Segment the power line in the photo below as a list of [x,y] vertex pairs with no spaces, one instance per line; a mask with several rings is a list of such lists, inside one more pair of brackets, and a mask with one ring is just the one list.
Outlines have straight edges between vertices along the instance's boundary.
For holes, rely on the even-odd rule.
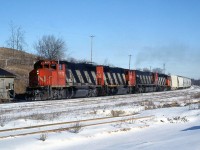
[[90,36],[91,40],[91,64],[92,62],[92,54],[93,42],[93,38],[96,36],[92,35]]
[[129,57],[129,69],[130,71],[130,67],[131,57],[132,55],[128,55]]
[[165,62],[163,65],[163,71],[165,75]]

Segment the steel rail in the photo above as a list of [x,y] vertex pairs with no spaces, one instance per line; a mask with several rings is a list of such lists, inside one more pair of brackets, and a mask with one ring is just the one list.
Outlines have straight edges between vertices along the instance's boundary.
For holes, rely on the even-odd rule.
[[0,130],[0,133],[3,132],[16,131],[17,130],[30,129],[42,127],[53,126],[59,125],[70,124],[80,122],[86,122],[98,120],[103,120],[113,118],[117,118],[128,117],[137,115],[138,113],[136,114],[132,114],[120,116],[113,117],[109,117],[95,118],[82,120],[72,121],[62,122],[47,124],[40,125],[30,126],[25,127],[13,128],[8,129]]
[[[77,128],[76,126],[72,126],[70,127],[60,128],[45,130],[32,132],[17,134],[2,136],[1,135],[0,139],[2,139],[10,137],[23,136],[37,134],[42,133],[46,133],[59,132],[68,130],[72,129]],[[137,120],[146,119],[154,117],[154,115],[150,115],[152,116],[146,116],[135,118],[129,118],[111,121],[97,123],[93,123],[84,125],[80,125],[81,129],[83,127],[87,127],[100,125],[109,124],[113,123],[126,121],[133,120]],[[82,124],[80,123],[92,121],[102,120],[104,119],[102,118],[98,118],[98,120],[96,117],[96,120],[94,119],[88,120],[90,121],[86,120],[83,120],[68,122],[68,124],[78,123]],[[105,117],[104,120],[109,119],[114,117],[108,117],[106,119]],[[1,130],[2,132],[4,131],[2,130]],[[123,117],[125,116],[120,116]],[[115,118],[116,118],[115,116],[114,119]],[[34,128],[36,128],[35,126]],[[27,129],[26,127],[25,129]],[[19,128],[18,130],[20,130]],[[6,130],[5,131],[6,133]]]

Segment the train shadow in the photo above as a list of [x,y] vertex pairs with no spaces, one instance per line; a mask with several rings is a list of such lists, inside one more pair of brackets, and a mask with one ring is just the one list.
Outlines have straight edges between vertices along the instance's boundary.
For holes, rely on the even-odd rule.
[[182,131],[195,130],[199,130],[200,128],[200,126],[194,126],[183,130]]

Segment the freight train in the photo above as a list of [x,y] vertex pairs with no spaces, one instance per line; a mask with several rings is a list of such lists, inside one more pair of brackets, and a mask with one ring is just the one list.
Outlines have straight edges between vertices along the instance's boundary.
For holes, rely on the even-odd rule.
[[58,99],[62,99],[84,97],[91,97],[111,95],[117,95],[139,93],[151,92],[160,91],[164,91],[179,88],[179,84],[181,88],[186,88],[191,86],[191,79],[178,76],[171,76],[164,74],[150,72],[146,72],[137,70],[132,70],[116,67],[111,67],[102,65],[98,65],[83,63],[76,63],[64,61],[40,60],[34,64],[34,68],[29,74],[29,86],[27,87],[26,98],[28,100],[39,100]]

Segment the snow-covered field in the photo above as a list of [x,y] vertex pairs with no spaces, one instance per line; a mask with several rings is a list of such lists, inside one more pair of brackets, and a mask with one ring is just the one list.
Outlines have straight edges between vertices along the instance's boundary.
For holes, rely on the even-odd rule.
[[[45,101],[24,103],[0,104],[0,149],[4,150],[17,149],[30,149],[62,150],[71,149],[75,150],[104,149],[113,149],[122,150],[131,149],[188,149],[199,150],[200,148],[199,140],[200,130],[200,87],[192,87],[189,89],[163,92],[115,96],[107,97],[83,99],[64,100],[54,101]],[[54,123],[70,121],[75,121],[95,118],[110,117],[109,120],[120,119],[120,115],[124,117],[121,117],[121,121],[112,123],[85,127],[81,127],[77,134],[68,130],[60,132],[41,133],[30,135],[9,137],[1,139],[2,136],[8,136],[21,131],[1,132],[1,130]],[[137,120],[132,119],[124,121],[126,115],[132,115],[135,114],[133,118],[144,116],[149,116],[153,115],[153,117]],[[40,131],[51,127],[39,127],[35,129],[31,129],[31,131]],[[65,124],[58,127],[63,128],[67,126]],[[80,126],[86,125],[85,123],[81,123]],[[40,139],[46,139],[44,141]]]

